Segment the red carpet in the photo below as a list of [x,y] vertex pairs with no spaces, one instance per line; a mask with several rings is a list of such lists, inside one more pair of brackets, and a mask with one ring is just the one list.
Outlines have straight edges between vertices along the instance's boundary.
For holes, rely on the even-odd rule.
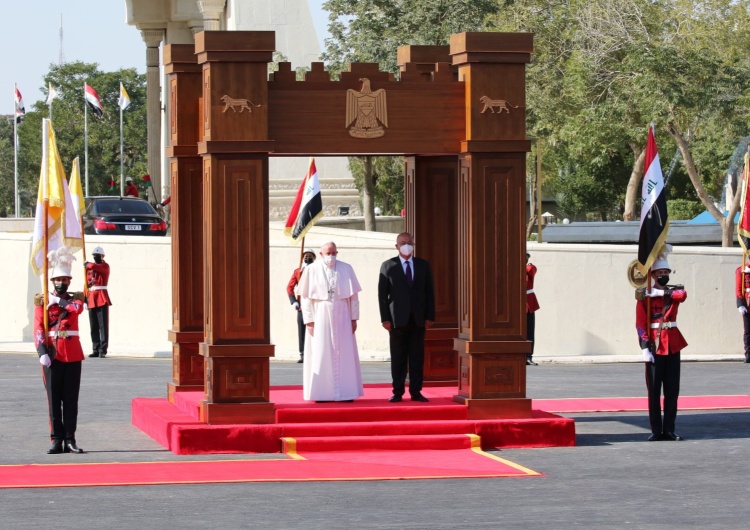
[[270,460],[228,460],[173,462],[32,465],[0,466],[0,488],[23,488],[187,484],[264,482],[393,480],[411,479],[488,478],[541,476],[540,473],[482,451],[477,436],[463,436],[464,449],[405,451],[371,451],[355,450],[331,452],[312,452],[300,454],[295,439],[284,440],[288,457]]
[[312,403],[303,401],[301,387],[271,387],[270,397],[276,408],[276,423],[265,425],[206,425],[198,420],[199,403],[203,398],[203,392],[176,392],[174,405],[161,398],[135,398],[132,403],[132,423],[175,454],[248,453],[277,453],[281,451],[281,438],[293,437],[301,444],[312,444],[316,451],[333,451],[350,450],[353,443],[359,444],[362,450],[396,450],[406,448],[440,449],[453,448],[453,435],[473,434],[481,436],[481,448],[575,446],[574,420],[535,410],[531,418],[471,420],[467,418],[467,407],[452,401],[457,387],[445,386],[424,388],[423,393],[430,399],[429,403],[405,401],[393,404],[387,402],[391,394],[390,384],[365,385],[365,396],[352,403]]
[[[533,401],[533,407],[553,413],[617,412],[648,411],[647,397],[641,397],[562,399],[539,399]],[[731,395],[729,396],[680,396],[678,403],[679,410],[750,409],[750,395]]]

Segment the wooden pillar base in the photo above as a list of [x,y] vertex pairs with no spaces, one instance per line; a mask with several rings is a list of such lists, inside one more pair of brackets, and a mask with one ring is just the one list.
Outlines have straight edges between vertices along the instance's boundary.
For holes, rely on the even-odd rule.
[[527,398],[507,399],[472,399],[458,395],[454,397],[454,401],[462,404],[466,406],[468,411],[468,418],[473,420],[484,419],[507,418],[531,418],[531,406],[532,400]]
[[440,384],[451,383],[456,383],[458,375],[458,357],[457,353],[453,348],[453,342],[458,334],[458,328],[433,328],[426,331],[424,354],[425,355],[424,370],[424,377],[423,381],[425,386],[429,386],[436,383]]
[[530,349],[530,343],[526,341],[470,341],[463,339],[456,339],[453,344],[459,355],[459,375],[458,394],[455,398],[470,399],[514,399],[525,398],[526,384],[526,356]]
[[199,342],[203,340],[203,332],[182,332],[171,330],[168,333],[169,340],[173,343],[172,368],[172,380],[167,386],[167,392],[169,401],[174,404],[173,396],[175,392],[186,391],[204,391],[204,360],[199,351]]
[[228,424],[271,424],[275,423],[275,408],[273,403],[218,403],[202,401],[200,407],[200,420],[205,423],[213,425]]
[[241,344],[217,345],[200,343],[200,352],[205,360],[205,399],[201,405],[201,420],[210,424],[220,423],[224,424],[275,423],[274,405],[269,401],[270,357],[274,356],[275,346],[267,344]]

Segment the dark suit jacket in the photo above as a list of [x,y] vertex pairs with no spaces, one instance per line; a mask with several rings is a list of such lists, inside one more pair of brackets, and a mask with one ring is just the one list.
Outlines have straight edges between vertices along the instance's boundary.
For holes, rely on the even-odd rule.
[[433,278],[429,264],[426,260],[413,257],[413,285],[409,287],[400,259],[396,257],[382,263],[379,276],[378,294],[381,322],[390,321],[394,327],[403,327],[409,324],[409,316],[413,314],[416,325],[423,328],[426,320],[435,321],[435,302]]

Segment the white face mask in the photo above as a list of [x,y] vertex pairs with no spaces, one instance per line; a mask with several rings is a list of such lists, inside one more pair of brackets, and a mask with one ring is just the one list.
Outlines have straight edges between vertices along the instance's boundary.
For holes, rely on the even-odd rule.
[[406,256],[410,256],[413,254],[414,246],[409,244],[405,244],[400,247],[399,251],[402,255]]
[[323,257],[324,263],[330,268],[334,268],[336,261],[336,255],[326,255],[324,256]]

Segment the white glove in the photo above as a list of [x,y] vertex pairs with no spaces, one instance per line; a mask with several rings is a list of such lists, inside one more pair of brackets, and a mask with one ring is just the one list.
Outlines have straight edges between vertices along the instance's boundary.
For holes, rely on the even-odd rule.
[[299,310],[300,306],[299,302],[295,301],[292,305],[295,310]]
[[739,313],[744,316],[745,315],[747,314],[747,307],[743,306],[739,306],[738,309]]
[[38,358],[40,359],[39,360],[40,364],[48,368],[51,364],[51,360],[48,354],[45,354]]
[[644,348],[643,350],[642,348],[642,355],[643,361],[653,363],[654,361],[654,357],[650,350],[648,348]]
[[665,291],[661,289],[653,289],[649,292],[647,292],[646,296],[649,297],[661,297],[665,295]]
[[53,294],[49,294],[48,297],[48,309],[51,305],[55,304],[59,304],[60,300],[61,299],[57,296]]

